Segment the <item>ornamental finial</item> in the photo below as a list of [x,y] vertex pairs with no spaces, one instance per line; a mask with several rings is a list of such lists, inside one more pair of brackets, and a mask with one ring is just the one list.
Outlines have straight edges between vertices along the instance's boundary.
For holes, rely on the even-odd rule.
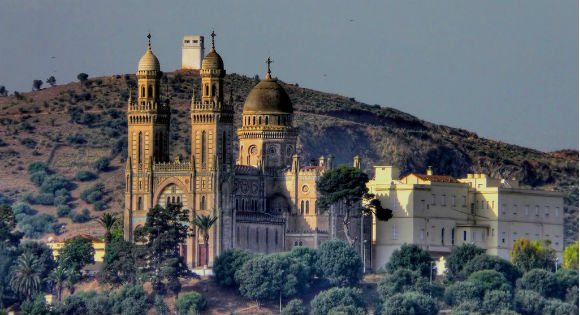
[[147,36],[148,40],[148,46],[151,47],[151,35],[149,32]]
[[269,56],[265,62],[267,65],[267,73],[266,78],[270,79],[271,77],[271,75],[270,64],[274,62],[273,61],[270,56]]
[[216,35],[213,29],[212,28],[212,33],[210,35],[212,38],[212,48],[215,48],[215,37]]

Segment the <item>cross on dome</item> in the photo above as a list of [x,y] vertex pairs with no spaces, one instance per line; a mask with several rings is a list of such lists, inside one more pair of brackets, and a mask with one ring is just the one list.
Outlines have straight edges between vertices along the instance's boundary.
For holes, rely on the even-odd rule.
[[212,38],[212,48],[215,48],[215,37],[216,35],[213,29],[212,32],[210,35]]
[[151,44],[151,35],[149,32],[147,36],[148,40],[148,45],[150,48]]
[[270,66],[272,62],[273,64],[273,61],[270,56],[266,59],[265,63],[267,64],[267,78],[271,78],[271,73]]

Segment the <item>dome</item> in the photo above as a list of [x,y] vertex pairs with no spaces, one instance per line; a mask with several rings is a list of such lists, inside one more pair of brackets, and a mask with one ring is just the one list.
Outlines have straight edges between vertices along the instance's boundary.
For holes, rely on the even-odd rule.
[[246,99],[243,109],[243,113],[268,113],[289,114],[293,113],[293,109],[291,101],[287,93],[276,80],[267,75],[265,79],[260,82],[251,90]]
[[202,69],[211,70],[223,70],[224,68],[224,64],[222,59],[220,55],[216,52],[214,48],[212,47],[210,51],[205,57],[202,62]]
[[160,71],[160,64],[158,58],[152,53],[150,45],[146,52],[141,58],[138,65],[138,71]]

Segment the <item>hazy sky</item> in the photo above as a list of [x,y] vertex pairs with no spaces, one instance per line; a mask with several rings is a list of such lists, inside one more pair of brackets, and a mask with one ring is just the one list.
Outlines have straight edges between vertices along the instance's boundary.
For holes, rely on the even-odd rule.
[[476,131],[480,136],[544,150],[578,147],[578,0],[416,1],[194,1],[78,1],[31,1],[3,0],[0,12],[0,85],[5,85],[9,91],[29,91],[34,79],[45,79],[53,74],[59,83],[73,82],[80,71],[97,76],[136,72],[137,61],[146,49],[146,32],[152,33],[152,45],[164,71],[173,71],[181,66],[181,36],[190,34],[207,35],[215,28],[217,49],[224,59],[227,71],[248,75],[265,74],[264,61],[269,54],[274,59],[273,74],[285,81],[318,90],[337,93],[371,104],[390,106],[432,122]]

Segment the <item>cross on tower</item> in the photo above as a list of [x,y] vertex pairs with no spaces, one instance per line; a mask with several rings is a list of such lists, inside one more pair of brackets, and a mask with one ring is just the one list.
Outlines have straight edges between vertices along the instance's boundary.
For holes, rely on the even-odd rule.
[[212,38],[212,48],[215,48],[214,42],[215,44],[215,37],[216,35],[213,29],[212,32],[210,35]]
[[267,65],[267,74],[269,77],[271,72],[270,68],[270,64],[274,62],[273,61],[269,56],[265,62]]
[[149,32],[147,36],[148,40],[148,46],[151,46],[151,39],[150,41],[151,37],[151,35]]

